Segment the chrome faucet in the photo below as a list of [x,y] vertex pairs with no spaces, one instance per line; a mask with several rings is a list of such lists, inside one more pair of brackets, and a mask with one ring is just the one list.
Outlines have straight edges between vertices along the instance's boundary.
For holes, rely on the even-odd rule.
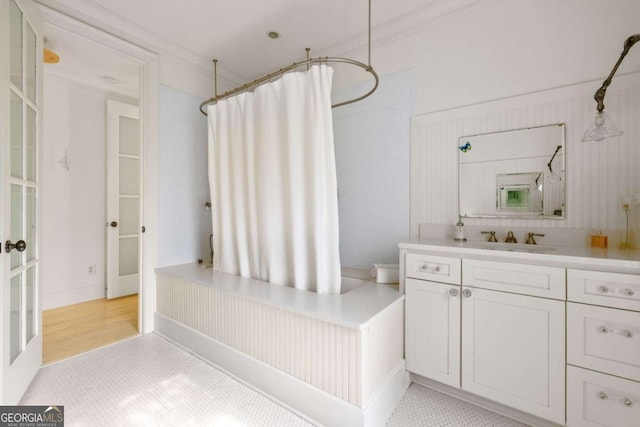
[[505,240],[506,243],[517,243],[517,240],[514,235],[512,231],[509,231]]
[[495,234],[497,232],[493,231],[481,231],[481,234],[489,234],[487,241],[490,242],[498,242],[498,241]]
[[531,244],[536,245],[537,243],[534,238],[534,236],[543,237],[545,236],[545,234],[539,233],[535,233],[529,232],[528,235],[528,237],[525,243],[526,244]]

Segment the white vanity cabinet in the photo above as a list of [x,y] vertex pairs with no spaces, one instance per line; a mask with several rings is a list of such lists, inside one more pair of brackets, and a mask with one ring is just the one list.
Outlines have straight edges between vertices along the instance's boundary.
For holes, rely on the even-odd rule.
[[[563,424],[565,417],[565,269],[436,256],[417,253],[406,253],[404,258],[405,320],[405,355],[408,371],[472,393],[548,420]],[[558,300],[537,297],[541,294],[562,298]]]
[[410,371],[455,387],[460,387],[460,271],[461,259],[417,254],[407,254],[405,265],[405,291],[406,295],[405,306],[405,357],[407,368]]
[[565,302],[529,296],[468,287],[463,287],[462,308],[462,389],[531,414],[562,424],[565,416]]
[[567,426],[595,426],[628,427],[640,425],[640,275],[568,269],[567,337],[568,362],[567,383]]

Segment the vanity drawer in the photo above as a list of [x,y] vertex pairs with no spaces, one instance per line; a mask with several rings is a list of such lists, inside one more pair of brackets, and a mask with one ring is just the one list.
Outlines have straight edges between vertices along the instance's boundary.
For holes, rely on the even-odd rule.
[[473,260],[464,259],[463,264],[463,285],[468,286],[549,298],[565,300],[566,291],[565,286],[565,272],[563,268],[523,264]]
[[568,363],[581,366],[634,380],[640,381],[640,313],[574,303],[567,303],[567,339]]
[[615,273],[591,271],[567,269],[568,291],[568,299],[572,301],[605,306],[627,309],[628,310],[640,311],[640,275]]
[[567,376],[567,427],[600,427],[604,426],[617,427],[637,427],[640,416],[640,383],[611,376],[575,367],[568,365]]
[[406,276],[412,278],[452,284],[460,285],[461,281],[461,261],[459,258],[443,257],[423,254],[407,253],[405,258]]

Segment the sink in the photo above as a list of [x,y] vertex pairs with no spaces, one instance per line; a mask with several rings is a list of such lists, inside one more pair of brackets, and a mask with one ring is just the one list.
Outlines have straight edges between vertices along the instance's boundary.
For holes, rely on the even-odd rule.
[[467,246],[473,248],[493,250],[504,251],[516,252],[533,253],[545,253],[557,250],[556,248],[548,246],[538,245],[525,244],[509,243],[503,243],[497,242],[493,243],[489,242],[483,242],[469,243],[468,241]]

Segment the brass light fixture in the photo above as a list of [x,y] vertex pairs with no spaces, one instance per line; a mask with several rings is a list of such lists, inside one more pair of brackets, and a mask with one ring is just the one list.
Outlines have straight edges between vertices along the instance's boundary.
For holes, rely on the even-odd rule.
[[622,61],[634,44],[640,41],[640,34],[635,34],[626,39],[623,50],[618,60],[614,66],[611,72],[600,88],[594,93],[594,98],[597,103],[597,112],[594,119],[594,125],[587,130],[581,140],[584,142],[589,141],[602,141],[607,138],[623,135],[623,132],[604,111],[604,99],[606,94],[606,90],[611,83],[613,77]]

